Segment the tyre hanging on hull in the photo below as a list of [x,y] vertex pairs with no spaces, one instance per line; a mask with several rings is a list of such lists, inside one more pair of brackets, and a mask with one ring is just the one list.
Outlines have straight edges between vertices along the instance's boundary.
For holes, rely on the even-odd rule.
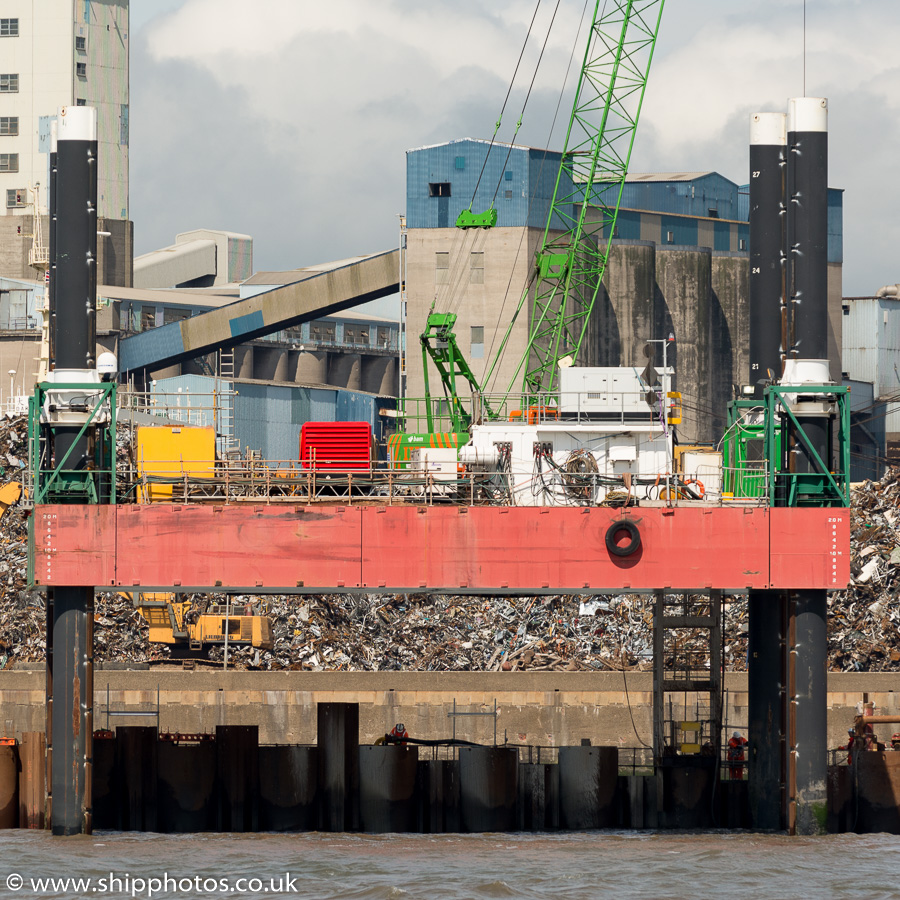
[[[624,557],[631,556],[641,548],[641,536],[637,525],[629,519],[621,519],[612,523],[606,531],[605,540],[606,546],[610,553],[618,557]],[[619,539],[624,533],[628,538],[627,543],[622,544],[618,543]]]

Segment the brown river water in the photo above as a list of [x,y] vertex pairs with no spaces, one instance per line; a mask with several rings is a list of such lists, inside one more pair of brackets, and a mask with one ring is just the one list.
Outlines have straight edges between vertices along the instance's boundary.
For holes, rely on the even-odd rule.
[[91,897],[256,898],[276,896],[365,900],[396,898],[473,898],[698,898],[726,897],[777,900],[781,898],[900,898],[900,838],[886,835],[846,835],[806,838],[731,832],[688,834],[631,832],[537,835],[343,835],[325,834],[269,835],[166,835],[100,832],[88,837],[54,838],[43,832],[0,831],[0,898]]

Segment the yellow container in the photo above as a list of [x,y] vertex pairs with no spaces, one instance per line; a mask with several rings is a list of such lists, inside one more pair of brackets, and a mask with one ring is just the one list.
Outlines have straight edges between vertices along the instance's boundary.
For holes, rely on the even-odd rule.
[[215,470],[215,430],[211,427],[179,426],[142,426],[137,429],[136,446],[138,476],[155,476],[172,481],[168,483],[150,483],[140,487],[138,501],[142,503],[171,501],[176,480],[186,475],[193,477],[213,477]]

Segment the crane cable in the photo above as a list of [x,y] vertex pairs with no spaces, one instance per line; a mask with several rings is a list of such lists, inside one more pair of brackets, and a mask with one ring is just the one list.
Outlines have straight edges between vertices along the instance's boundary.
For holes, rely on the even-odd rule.
[[508,145],[507,154],[502,167],[491,203],[491,207],[493,207],[502,182],[504,172],[511,154],[514,142],[522,123],[527,105],[544,55],[560,4],[560,0],[557,0],[547,31],[529,86],[514,133]]
[[[528,277],[518,306],[513,314],[512,319],[497,351],[497,357],[494,359],[494,347],[499,329],[495,329],[489,350],[486,357],[493,361],[482,385],[483,390],[488,391],[492,373],[494,382],[499,372],[499,364],[505,352],[506,344],[525,298],[536,274],[533,269]],[[563,83],[561,87],[546,143],[546,148],[550,145],[575,56],[575,51],[579,45],[589,0],[585,0],[579,24],[573,44]],[[526,227],[521,230],[515,257],[497,319],[498,327],[503,318],[504,310],[509,297],[513,278],[527,230],[527,225],[536,197],[536,186],[532,191],[526,216]],[[537,175],[536,184],[540,184],[543,170],[549,150],[545,148]]]
[[[471,211],[482,178],[484,174],[490,153],[502,122],[502,118],[511,94],[518,71],[524,55],[542,0],[538,0],[511,79],[508,88],[488,149],[473,193],[469,207]],[[522,123],[520,118],[519,125]]]
[[[462,292],[461,287],[466,271],[465,262],[465,239],[456,242],[453,257],[450,262],[447,283],[448,287],[439,293],[443,295],[440,305],[451,313],[457,313],[462,301]],[[490,155],[502,122],[502,118],[509,101],[542,1],[538,0],[523,43],[504,101],[479,174],[469,207],[469,211],[474,204],[478,189],[483,178]],[[509,143],[507,155],[500,173],[491,202],[490,209],[494,206],[502,181],[505,168],[510,156],[513,142],[522,124],[524,114],[558,11],[561,0],[557,0],[531,80],[513,136]],[[478,252],[474,249],[476,241],[474,239],[469,253]]]

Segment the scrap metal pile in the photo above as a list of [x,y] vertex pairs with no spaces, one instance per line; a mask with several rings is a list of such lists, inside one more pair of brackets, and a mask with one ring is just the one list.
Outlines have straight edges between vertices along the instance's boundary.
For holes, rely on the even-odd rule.
[[[651,668],[652,661],[652,598],[645,596],[492,598],[428,595],[334,595],[262,598],[272,619],[275,642],[271,652],[238,645],[229,649],[230,663],[240,667],[267,669],[467,671],[552,670],[586,671]],[[891,469],[881,482],[861,484],[854,492],[852,527],[852,587],[829,597],[829,661],[831,669],[845,671],[891,671],[900,669],[900,548],[896,539],[900,522],[900,469]],[[0,669],[18,662],[41,662],[45,653],[45,603],[42,593],[27,590],[27,513],[18,502],[4,511],[0,520]],[[170,656],[167,646],[147,642],[148,627],[130,599],[106,592],[98,595],[95,607],[95,659],[143,663]],[[27,451],[25,419],[0,419],[0,485],[23,480]],[[730,670],[745,670],[747,650],[747,599],[736,596],[725,603],[725,666]],[[684,650],[704,648],[705,633],[684,632],[680,636]],[[128,431],[120,435],[120,455],[127,455]],[[223,650],[215,647],[207,655],[220,662]]]
[[840,671],[900,671],[900,468],[890,468],[880,482],[866,481],[856,486],[852,495],[851,526],[851,584],[848,590],[829,595],[828,639],[830,668]]

